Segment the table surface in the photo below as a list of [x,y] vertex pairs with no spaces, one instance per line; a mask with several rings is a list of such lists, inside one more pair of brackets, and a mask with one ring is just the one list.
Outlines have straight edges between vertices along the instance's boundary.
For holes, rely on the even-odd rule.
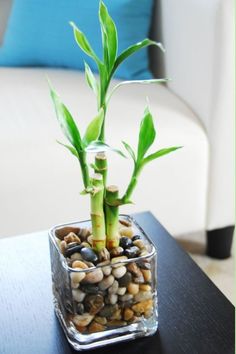
[[[158,250],[158,288],[159,310],[159,330],[154,336],[129,342],[127,352],[127,342],[86,352],[96,354],[126,354],[151,354],[155,353],[170,354],[216,354],[229,354],[234,353],[234,307],[160,224],[149,212],[134,215],[136,219],[156,245]],[[0,354],[49,354],[75,353],[68,343],[53,310],[49,253],[47,231],[0,240]]]

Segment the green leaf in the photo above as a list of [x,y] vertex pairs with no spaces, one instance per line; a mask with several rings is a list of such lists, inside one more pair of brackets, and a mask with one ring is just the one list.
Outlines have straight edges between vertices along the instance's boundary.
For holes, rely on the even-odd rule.
[[103,40],[104,60],[106,64],[108,67],[109,71],[112,69],[116,58],[117,52],[118,43],[117,36],[117,30],[115,25],[112,19],[109,14],[107,9],[103,2],[101,0],[100,4],[99,13],[99,18],[101,26],[102,36]]
[[54,103],[57,118],[64,134],[69,141],[74,147],[77,151],[81,151],[82,149],[82,143],[79,131],[73,118],[66,106],[62,103],[59,97],[53,89],[51,87],[50,91],[52,99]]
[[74,32],[74,36],[77,43],[82,50],[89,56],[93,58],[96,62],[96,63],[100,62],[99,58],[97,57],[90,44],[83,32],[79,30],[77,26],[72,22],[70,22],[70,24],[72,27]]
[[163,51],[165,51],[163,46],[162,44],[151,40],[147,38],[142,41],[135,44],[129,47],[120,54],[117,58],[114,64],[113,71],[112,69],[112,74],[113,74],[120,64],[126,59],[133,54],[141,49],[151,45],[154,45],[158,47]]
[[136,163],[136,159],[134,151],[130,145],[124,141],[122,141],[123,144],[127,151],[133,160],[135,164]]
[[109,151],[113,151],[117,153],[123,157],[126,158],[126,157],[123,153],[123,152],[117,149],[113,148],[107,144],[98,140],[99,141],[94,141],[92,142],[86,147],[85,151],[88,152],[96,153],[101,152]]
[[138,145],[137,160],[140,163],[147,151],[153,143],[155,139],[156,133],[154,125],[152,116],[148,108],[146,108],[144,113],[144,117],[140,124],[139,139]]
[[89,86],[93,91],[95,94],[96,96],[98,93],[99,87],[98,89],[98,84],[94,75],[89,66],[86,62],[84,62],[85,68],[85,74],[86,80]]
[[123,86],[128,85],[132,85],[155,84],[164,83],[170,81],[170,79],[166,78],[162,78],[164,79],[159,79],[141,80],[135,80],[125,81],[121,82],[115,86],[113,88],[111,91],[107,100],[107,104],[112,96],[116,90]]
[[91,121],[86,130],[85,137],[84,135],[83,142],[86,147],[87,146],[92,142],[97,140],[100,134],[104,118],[104,111],[102,107],[99,111],[97,116]]
[[69,150],[75,157],[79,158],[79,156],[77,150],[73,147],[69,145],[63,143],[59,141],[57,141],[57,143],[63,146]]
[[168,154],[181,148],[182,148],[182,146],[178,146],[176,147],[164,148],[152,154],[151,154],[145,158],[143,159],[142,164],[143,165],[153,160]]

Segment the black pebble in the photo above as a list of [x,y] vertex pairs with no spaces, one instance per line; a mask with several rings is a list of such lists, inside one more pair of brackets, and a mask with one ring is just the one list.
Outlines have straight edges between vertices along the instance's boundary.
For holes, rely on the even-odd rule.
[[98,261],[98,257],[94,251],[90,248],[85,247],[83,248],[82,248],[81,252],[80,252],[83,259],[86,261],[94,263]]
[[97,285],[89,284],[81,284],[80,286],[80,290],[88,294],[97,294],[99,291],[99,287]]
[[142,238],[141,237],[140,235],[136,235],[132,237],[132,241],[134,241]]
[[125,249],[124,254],[129,258],[134,258],[138,256],[140,252],[140,249],[138,247],[134,246],[133,247]]
[[119,242],[120,248],[121,246],[124,250],[125,249],[132,246],[133,242],[132,244],[132,240],[127,237],[124,236],[120,238],[120,244]]
[[84,312],[84,305],[82,303],[78,303],[76,311],[78,315],[82,315]]
[[67,249],[66,248],[65,255],[67,257],[69,257],[73,254],[77,252],[81,253],[80,252],[82,248],[83,249],[84,246],[78,245],[74,245],[76,246],[72,246]]
[[119,279],[118,278],[119,287],[127,287],[128,285],[132,280],[132,276],[130,272],[127,272],[124,276]]

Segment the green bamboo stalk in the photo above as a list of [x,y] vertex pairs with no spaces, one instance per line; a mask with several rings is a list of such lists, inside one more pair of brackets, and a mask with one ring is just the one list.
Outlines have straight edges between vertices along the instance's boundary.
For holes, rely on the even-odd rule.
[[119,217],[119,207],[117,206],[112,206],[112,203],[118,199],[118,197],[119,191],[117,186],[111,185],[106,188],[106,199],[105,203],[106,227],[106,237],[107,235],[106,245],[108,249],[111,249],[119,246],[119,235],[118,231]]
[[81,169],[82,176],[83,182],[85,189],[89,187],[90,185],[90,181],[89,170],[88,165],[86,159],[86,153],[83,151],[82,151],[78,153],[79,157],[79,161]]
[[104,152],[100,152],[96,154],[95,159],[95,173],[100,173],[103,177],[103,181],[104,187],[105,189],[107,178],[107,160],[106,156]]
[[92,228],[93,242],[93,246],[94,250],[99,251],[101,251],[106,245],[105,219],[104,214],[103,206],[104,200],[103,201],[104,194],[103,177],[101,174],[95,173],[92,177],[91,181],[94,189],[94,193],[91,193],[91,216]]

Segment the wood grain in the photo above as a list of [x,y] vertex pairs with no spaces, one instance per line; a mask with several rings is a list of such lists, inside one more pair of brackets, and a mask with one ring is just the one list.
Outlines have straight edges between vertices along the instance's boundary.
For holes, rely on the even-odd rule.
[[[86,353],[106,354],[110,353],[117,354],[152,354],[156,353],[169,354],[234,354],[234,307],[206,276],[184,251],[179,247],[175,241],[150,213],[142,213],[135,216],[137,220],[157,246],[158,252],[158,286],[159,308],[159,330],[155,336],[104,348]],[[0,354],[50,354],[75,353],[68,344],[53,311],[49,252],[47,232],[41,232],[32,234],[0,240]]]

